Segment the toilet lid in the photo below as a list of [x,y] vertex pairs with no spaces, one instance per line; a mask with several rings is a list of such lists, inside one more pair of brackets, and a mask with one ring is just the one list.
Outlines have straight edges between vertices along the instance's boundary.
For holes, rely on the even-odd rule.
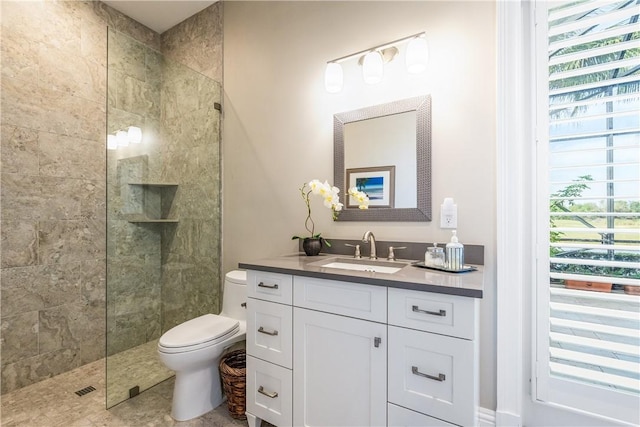
[[160,338],[159,345],[168,348],[181,348],[193,346],[215,340],[225,335],[234,330],[239,328],[239,321],[235,319],[222,316],[210,314],[205,315],[195,318],[176,326],[168,331]]

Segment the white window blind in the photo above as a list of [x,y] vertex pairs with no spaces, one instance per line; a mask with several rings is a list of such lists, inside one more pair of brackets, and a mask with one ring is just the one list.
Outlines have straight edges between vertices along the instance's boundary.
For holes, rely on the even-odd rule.
[[546,163],[538,183],[549,191],[538,198],[538,203],[548,204],[547,216],[539,219],[539,228],[548,244],[538,270],[537,289],[537,352],[537,399],[640,425],[640,273],[640,26],[638,19],[640,0],[620,1],[580,1],[539,3],[547,7],[546,52],[548,73],[537,80],[549,88],[540,102],[548,102],[548,142],[539,152]]

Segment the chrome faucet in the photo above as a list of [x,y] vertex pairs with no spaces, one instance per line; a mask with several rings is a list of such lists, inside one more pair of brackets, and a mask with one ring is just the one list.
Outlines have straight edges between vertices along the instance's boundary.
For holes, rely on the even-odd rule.
[[370,244],[370,259],[377,259],[376,248],[375,236],[374,235],[371,231],[366,231],[364,235],[363,236],[362,241]]

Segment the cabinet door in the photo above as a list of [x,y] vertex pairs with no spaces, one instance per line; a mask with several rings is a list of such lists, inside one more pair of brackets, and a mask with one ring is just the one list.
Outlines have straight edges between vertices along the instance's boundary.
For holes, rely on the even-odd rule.
[[389,326],[389,402],[440,419],[459,425],[467,426],[476,425],[477,379],[477,371],[476,362],[478,358],[473,341]]
[[285,305],[249,298],[247,302],[247,353],[252,356],[280,365],[289,369],[292,369],[292,306]]
[[259,418],[280,427],[292,426],[292,375],[290,370],[247,355],[246,411]]
[[298,308],[294,308],[294,426],[386,426],[386,378],[387,342],[386,325],[362,320]]

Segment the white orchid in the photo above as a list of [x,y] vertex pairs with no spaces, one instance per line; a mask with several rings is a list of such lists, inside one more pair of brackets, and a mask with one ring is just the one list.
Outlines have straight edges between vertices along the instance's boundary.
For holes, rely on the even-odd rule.
[[[331,185],[326,181],[322,182],[316,179],[304,184],[299,190],[304,201],[307,207],[308,214],[305,223],[305,227],[310,234],[310,238],[320,238],[320,233],[315,234],[315,224],[311,217],[310,195],[314,194],[322,197],[324,206],[332,210],[333,221],[337,219],[339,212],[343,209],[344,205],[339,201],[339,188]],[[367,195],[354,187],[349,190],[349,195],[355,198],[359,205],[360,209],[367,209],[369,202]],[[293,236],[292,239],[304,239],[304,237],[297,236]],[[330,243],[323,239],[327,246],[330,246]]]
[[308,183],[309,187],[311,190],[313,194],[320,194],[321,189],[323,186],[323,185],[319,180],[315,179]]

